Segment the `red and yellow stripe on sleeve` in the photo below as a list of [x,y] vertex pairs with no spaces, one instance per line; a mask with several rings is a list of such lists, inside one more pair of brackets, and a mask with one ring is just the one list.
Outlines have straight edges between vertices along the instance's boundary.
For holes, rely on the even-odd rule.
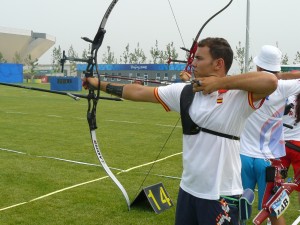
[[256,110],[257,109],[259,109],[261,107],[265,100],[265,98],[261,99],[260,102],[259,106],[257,108],[254,104],[253,97],[253,93],[252,92],[248,92],[248,102],[251,107]]
[[172,110],[170,110],[170,109],[163,101],[159,96],[158,92],[158,88],[155,88],[154,91],[154,95],[158,101],[164,108],[167,112]]

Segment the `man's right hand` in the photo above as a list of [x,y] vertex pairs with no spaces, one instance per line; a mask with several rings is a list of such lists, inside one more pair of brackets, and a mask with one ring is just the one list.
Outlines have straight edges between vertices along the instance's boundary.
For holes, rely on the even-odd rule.
[[191,77],[191,76],[188,72],[184,71],[181,71],[180,74],[180,79],[185,82],[185,81],[189,81]]

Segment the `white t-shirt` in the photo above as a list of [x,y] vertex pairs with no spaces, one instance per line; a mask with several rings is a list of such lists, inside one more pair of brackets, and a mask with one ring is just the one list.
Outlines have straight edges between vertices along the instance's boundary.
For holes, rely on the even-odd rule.
[[241,136],[241,149],[240,154],[255,158],[279,158],[285,155],[285,145],[283,136],[283,132],[282,119],[285,107],[286,102],[286,98],[292,95],[296,94],[300,92],[300,80],[293,79],[295,80],[279,80],[277,89],[269,96],[266,99],[262,107],[255,112],[248,118],[244,129]]
[[[220,195],[234,195],[241,194],[243,190],[241,179],[241,166],[239,152],[239,141],[218,136],[203,132],[193,135],[183,135],[183,172],[180,186],[184,190],[194,196],[205,199],[219,199]],[[197,92],[189,111],[191,119],[199,126],[205,128],[219,132],[236,136],[240,136],[242,130],[246,119],[254,110],[249,104],[253,102],[250,93],[248,98],[248,92],[237,90],[232,90],[220,95],[217,91],[207,95],[203,95],[202,92]],[[156,96],[167,111],[173,111],[180,112],[180,95],[183,88],[186,84],[180,83],[170,85],[156,88]],[[259,105],[260,101],[255,103],[256,108]]]
[[296,95],[293,95],[289,97],[287,101],[287,105],[289,105],[291,103],[295,106],[291,108],[289,113],[288,114],[283,116],[283,123],[293,126],[293,129],[292,129],[285,127],[284,128],[284,140],[291,140],[300,141],[300,125],[299,123],[295,123],[296,118],[295,115],[296,97]]

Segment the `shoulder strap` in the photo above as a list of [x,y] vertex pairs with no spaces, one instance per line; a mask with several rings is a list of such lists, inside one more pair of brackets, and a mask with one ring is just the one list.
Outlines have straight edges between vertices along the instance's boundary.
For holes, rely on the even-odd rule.
[[184,87],[181,93],[180,100],[180,106],[181,120],[183,132],[183,134],[191,135],[200,133],[200,127],[191,120],[189,113],[189,109],[193,101],[195,93],[192,90],[193,86],[190,84]]
[[200,127],[195,123],[194,123],[190,117],[189,113],[189,109],[193,101],[195,93],[194,93],[192,89],[194,87],[190,84],[191,85],[186,85],[183,89],[181,93],[180,100],[180,106],[181,120],[183,132],[183,134],[189,135],[193,135],[197,134],[201,131],[226,138],[235,140],[239,140],[239,137],[222,133],[204,128]]

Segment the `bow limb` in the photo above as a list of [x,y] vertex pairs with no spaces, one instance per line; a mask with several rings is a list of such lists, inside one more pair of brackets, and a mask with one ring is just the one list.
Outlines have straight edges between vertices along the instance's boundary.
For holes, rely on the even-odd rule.
[[93,40],[91,40],[85,37],[81,39],[91,43],[92,43],[91,50],[91,55],[88,60],[87,69],[86,67],[85,77],[92,77],[95,69],[98,77],[98,87],[96,95],[93,87],[89,86],[87,118],[89,126],[91,137],[92,142],[94,149],[99,161],[110,178],[111,178],[121,191],[126,201],[129,211],[130,209],[130,201],[127,193],[125,189],[119,181],[111,171],[105,161],[100,149],[96,136],[95,130],[97,129],[96,118],[96,111],[97,105],[100,95],[100,74],[98,70],[97,55],[98,50],[101,46],[103,41],[104,36],[106,32],[104,28],[106,24],[107,20],[118,0],[113,0],[110,4],[101,22],[98,30]]
[[[197,47],[200,35],[205,27],[211,20],[222,12],[227,8],[228,8],[233,1],[234,0],[230,0],[228,4],[212,16],[204,23],[198,32],[195,38],[194,39],[193,43],[190,49],[190,50],[183,48],[182,49],[188,52],[188,55],[186,63],[185,71],[191,74],[192,72],[192,63],[194,59],[196,50],[197,50]],[[173,61],[175,60],[170,60]],[[176,61],[178,61],[177,59]]]
[[99,160],[99,161],[110,178],[111,178],[121,191],[126,200],[127,206],[128,206],[128,210],[130,210],[130,202],[129,197],[124,187],[123,186],[115,176],[110,169],[106,163],[100,150],[100,148],[96,137],[96,133],[95,130],[91,130],[90,133],[91,133],[91,137],[94,148],[94,149]]

